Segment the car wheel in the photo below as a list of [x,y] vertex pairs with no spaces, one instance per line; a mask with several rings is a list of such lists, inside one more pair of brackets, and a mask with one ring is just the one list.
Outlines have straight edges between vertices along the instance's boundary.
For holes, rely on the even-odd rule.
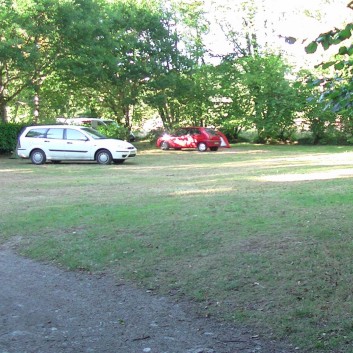
[[111,153],[107,150],[103,149],[103,150],[98,151],[96,155],[96,159],[97,163],[103,165],[107,165],[111,164],[112,160],[112,158]]
[[213,151],[217,151],[218,149],[218,147],[210,147],[210,150]]
[[123,164],[125,161],[125,159],[114,159],[113,162],[115,164]]
[[31,152],[30,158],[33,164],[38,165],[44,164],[46,161],[46,157],[45,152],[39,149],[36,149]]
[[202,142],[198,144],[198,151],[203,152],[205,152],[207,149],[207,145],[204,143]]
[[168,142],[164,141],[163,141],[160,146],[161,149],[164,150],[168,150],[169,149],[169,145]]

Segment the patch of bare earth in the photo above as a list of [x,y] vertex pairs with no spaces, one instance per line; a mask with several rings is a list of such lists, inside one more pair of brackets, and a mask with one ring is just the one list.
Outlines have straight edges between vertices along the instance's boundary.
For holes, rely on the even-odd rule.
[[59,269],[50,264],[36,262],[18,255],[8,246],[1,246],[0,251],[0,315],[1,319],[0,332],[0,353],[77,353],[81,352],[94,353],[136,353],[140,352],[163,353],[286,353],[295,352],[293,348],[269,341],[264,337],[247,329],[215,321],[211,318],[199,317],[193,309],[193,305],[185,302],[175,302],[171,298],[161,297],[150,292],[139,289],[130,284],[119,284],[112,274],[93,274],[78,272],[70,272]]

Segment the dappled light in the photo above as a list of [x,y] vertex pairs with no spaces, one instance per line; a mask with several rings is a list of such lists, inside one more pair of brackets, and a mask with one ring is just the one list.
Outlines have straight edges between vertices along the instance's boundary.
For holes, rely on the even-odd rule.
[[1,170],[0,168],[0,173],[13,173],[20,174],[18,173],[22,174],[33,173],[33,171],[31,170],[26,170],[10,169],[5,169]]
[[[339,154],[310,154],[287,158],[268,160],[265,162],[270,164],[267,168],[293,168],[304,167],[309,169],[305,172],[289,173],[281,173],[266,175],[254,178],[255,180],[277,182],[291,182],[300,181],[321,180],[325,180],[345,178],[349,178],[353,177],[353,168],[342,168],[342,166],[353,165],[353,154],[346,152]],[[316,167],[325,168],[330,168],[320,171],[311,171],[310,168],[318,168]]]
[[353,178],[353,169],[342,169],[340,170],[332,170],[320,172],[310,173],[286,174],[269,175],[260,177],[255,179],[262,181],[277,182],[293,182],[300,181],[323,180],[335,179],[346,178]]
[[209,194],[222,193],[231,192],[235,190],[232,188],[224,188],[220,187],[222,188],[203,189],[197,189],[183,190],[179,190],[169,194],[171,195],[169,196],[188,196],[202,194]]

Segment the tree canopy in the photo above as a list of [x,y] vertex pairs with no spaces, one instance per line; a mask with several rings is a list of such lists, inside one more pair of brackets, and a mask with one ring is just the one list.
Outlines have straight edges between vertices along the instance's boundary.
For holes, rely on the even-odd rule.
[[[306,122],[318,142],[328,127],[335,124],[337,113],[349,132],[352,85],[351,74],[353,48],[350,41],[353,24],[347,22],[342,29],[335,28],[320,35],[306,47],[307,53],[315,53],[320,45],[325,49],[335,45],[339,47],[335,56],[309,73],[289,64],[283,51],[272,45],[269,39],[273,33],[274,24],[264,17],[266,1],[244,0],[235,4],[228,2],[218,5],[219,14],[227,8],[228,14],[235,10],[240,21],[237,28],[232,27],[226,17],[219,17],[219,26],[233,49],[216,63],[208,62],[210,55],[204,40],[212,27],[203,0],[186,1],[136,0],[1,0],[0,23],[2,30],[0,37],[0,118],[3,123],[11,121],[37,123],[51,121],[60,116],[71,117],[86,114],[111,118],[128,127],[141,125],[142,120],[157,116],[162,120],[165,128],[186,124],[211,125],[221,128],[231,137],[237,139],[241,131],[252,129],[256,131],[259,142],[292,140],[298,119]],[[307,85],[308,77],[315,84]],[[353,7],[350,1],[347,10]]]

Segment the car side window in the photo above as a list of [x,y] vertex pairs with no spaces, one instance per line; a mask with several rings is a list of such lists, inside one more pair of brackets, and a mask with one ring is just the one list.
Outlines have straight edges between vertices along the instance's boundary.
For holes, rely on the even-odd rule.
[[72,129],[66,129],[66,139],[69,140],[75,140],[86,141],[87,139],[87,138],[84,134],[79,131]]
[[26,137],[35,138],[44,138],[46,137],[46,133],[48,129],[42,128],[35,128],[37,129],[32,129],[27,132]]
[[190,129],[190,134],[193,135],[200,135],[201,133],[199,129]]
[[177,137],[183,136],[187,134],[187,131],[184,129],[180,129],[175,132],[175,136],[179,136]]
[[48,130],[47,135],[46,137],[50,139],[63,139],[63,137],[64,129],[60,128],[52,128]]

